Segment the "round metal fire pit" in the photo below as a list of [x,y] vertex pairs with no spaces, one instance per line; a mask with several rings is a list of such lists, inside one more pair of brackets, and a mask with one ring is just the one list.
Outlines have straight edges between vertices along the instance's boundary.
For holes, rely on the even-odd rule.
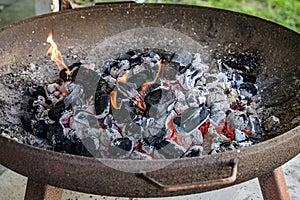
[[[199,43],[211,57],[211,62],[230,51],[242,52],[247,51],[254,52],[258,55],[261,67],[258,79],[263,104],[268,107],[280,118],[281,126],[265,141],[241,150],[193,158],[175,160],[164,168],[152,172],[135,174],[118,171],[109,167],[96,159],[53,152],[22,144],[0,136],[0,163],[9,168],[38,182],[78,191],[97,194],[130,197],[153,197],[183,195],[208,191],[239,183],[262,175],[280,166],[295,156],[300,152],[300,127],[295,121],[300,109],[299,102],[299,79],[300,35],[276,24],[250,16],[217,9],[189,6],[152,4],[148,5],[126,4],[114,4],[73,10],[32,18],[4,28],[0,30],[0,54],[1,58],[0,73],[4,73],[7,66],[16,63],[29,63],[43,56],[48,47],[43,43],[49,32],[53,31],[56,36],[62,52],[69,46],[78,46],[77,48],[91,46],[119,33],[136,28],[154,27],[170,29],[188,36]],[[104,160],[112,165],[145,166],[160,166],[169,161],[162,160],[150,161],[137,161],[115,160]]]

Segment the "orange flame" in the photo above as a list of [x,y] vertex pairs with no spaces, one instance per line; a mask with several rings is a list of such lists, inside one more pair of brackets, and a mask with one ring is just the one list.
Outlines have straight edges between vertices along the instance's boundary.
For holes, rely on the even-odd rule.
[[120,83],[126,83],[128,79],[128,77],[126,73],[124,73],[124,74],[119,80]]
[[[119,107],[117,103],[117,91],[115,90],[110,93],[110,97],[111,103],[114,109],[119,109]],[[119,82],[122,83],[126,83],[128,79],[128,77],[126,73],[124,73],[124,74],[121,78],[120,76]]]
[[116,91],[112,91],[110,94],[111,103],[113,107],[113,108],[118,109],[119,109],[119,107],[117,103],[117,91],[115,90]]
[[176,132],[175,129],[173,120],[172,119],[169,123],[169,128],[171,132],[171,134],[168,138],[169,140],[173,140],[174,141],[178,144],[182,146],[184,146],[183,142],[182,144],[182,139],[181,135]]
[[145,106],[143,102],[144,101],[139,98],[136,98],[137,103],[137,107],[142,110],[145,111],[146,110]]
[[89,97],[87,104],[88,103],[89,106],[94,98],[93,94],[91,97],[90,95],[90,99]]
[[162,61],[159,61],[158,65],[158,69],[155,77],[153,81],[144,83],[141,88],[141,93],[144,93],[148,87],[156,82],[160,74],[161,69],[162,65]]
[[61,70],[64,68],[68,71],[70,71],[68,67],[65,64],[61,53],[58,49],[57,44],[54,42],[53,37],[51,32],[50,32],[47,38],[47,43],[49,43],[51,45],[49,49],[48,50],[46,55],[51,55],[51,60],[55,62],[57,65],[60,71]]

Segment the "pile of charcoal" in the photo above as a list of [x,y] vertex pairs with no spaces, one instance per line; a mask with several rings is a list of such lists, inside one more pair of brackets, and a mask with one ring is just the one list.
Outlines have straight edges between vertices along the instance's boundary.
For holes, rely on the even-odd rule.
[[193,54],[185,50],[170,52],[157,49],[143,49],[115,55],[102,66],[98,68],[94,66],[76,63],[60,71],[58,80],[43,86],[33,85],[27,87],[27,93],[31,98],[29,102],[28,114],[21,117],[24,129],[37,137],[46,139],[55,151],[102,158],[141,159],[168,159],[199,156],[233,150],[249,146],[257,141],[279,121],[275,116],[270,116],[267,125],[263,125],[257,112],[259,108],[256,103],[257,89],[255,76],[258,72],[258,62],[251,54],[245,53],[232,54],[219,60],[215,67],[210,67],[202,61],[201,55],[197,53]]

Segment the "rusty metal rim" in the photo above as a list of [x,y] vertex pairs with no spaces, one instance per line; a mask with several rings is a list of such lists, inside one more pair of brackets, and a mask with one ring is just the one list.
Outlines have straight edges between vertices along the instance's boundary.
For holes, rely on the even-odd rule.
[[[217,161],[217,159],[211,159],[211,157],[231,157],[232,159],[240,157],[239,155],[247,156],[247,154],[254,154],[259,153],[263,151],[268,151],[278,146],[283,144],[287,144],[292,141],[297,141],[300,137],[300,125],[287,132],[266,141],[261,142],[257,144],[239,150],[235,150],[217,154],[215,155],[205,155],[198,157],[187,158],[175,159],[170,159],[167,161],[174,161],[172,162],[183,160],[187,160],[191,161],[200,159],[202,160]],[[70,160],[75,159],[79,161],[83,161],[83,163],[89,163],[100,162],[94,158],[74,155],[47,150],[36,147],[30,145],[19,143],[11,139],[4,137],[0,134],[0,141],[4,143],[9,143],[16,146],[20,147],[20,151],[22,149],[32,151],[36,153],[41,153],[47,157],[49,156],[53,158],[65,158],[66,160]],[[163,162],[166,160],[144,160],[146,161],[138,160],[131,160],[129,161],[138,164],[142,162],[145,163],[159,162]],[[116,162],[125,163],[129,160],[103,159],[98,159],[101,161],[112,161]],[[278,167],[282,165],[283,163],[278,163]],[[0,149],[2,149],[0,144]],[[297,155],[296,153],[293,157]],[[6,166],[9,167],[14,168],[10,166]]]
[[[284,133],[273,138],[259,143],[239,150],[235,150],[217,154],[217,155],[221,155],[226,154],[230,152],[242,153],[251,152],[259,152],[263,149],[267,148],[272,148],[277,146],[288,141],[292,141],[298,137],[300,136],[300,125],[296,127],[287,132]],[[13,143],[18,144],[34,149],[38,151],[42,151],[46,154],[49,153],[55,155],[60,155],[69,156],[75,158],[83,158],[89,160],[94,160],[94,158],[87,157],[68,154],[43,149],[29,145],[25,144],[21,144],[11,139],[6,138],[0,135],[0,137],[7,139],[8,141]],[[164,160],[141,161],[137,160],[136,160],[131,160],[134,162],[160,162]],[[181,158],[180,160],[186,159],[189,160],[193,159],[197,159],[200,157],[193,157],[191,158]],[[211,157],[211,155],[205,155],[201,156],[201,158],[205,159]],[[116,160],[114,159],[100,159],[103,160]],[[179,159],[169,159],[173,161],[174,161]],[[126,162],[126,160],[119,160],[122,162]]]
[[[0,137],[0,162],[5,166],[23,175],[28,177],[32,180],[46,184],[48,184],[67,189],[90,193],[108,195],[112,194],[104,192],[96,188],[90,188],[74,186],[64,182],[63,180],[73,179],[74,173],[70,174],[64,170],[60,169],[65,165],[73,165],[69,168],[74,171],[74,166],[78,167],[77,173],[85,172],[83,173],[89,173],[94,171],[107,173],[111,175],[117,171],[111,169],[107,169],[107,166],[102,165],[99,161],[92,158],[72,155],[55,152],[42,149],[18,143],[10,139]],[[246,181],[266,173],[273,168],[269,168],[261,169],[260,174],[251,173],[244,177],[245,173],[249,173],[243,164],[243,159],[247,159],[247,157],[264,153],[271,153],[279,145],[293,143],[292,141],[300,141],[300,126],[299,126],[281,135],[269,140],[241,150],[239,151],[233,151],[222,153],[215,155],[210,155],[194,158],[187,158],[178,160],[174,160],[174,165],[170,166],[167,170],[173,170],[176,175],[177,168],[184,167],[189,171],[189,165],[193,163],[203,163],[204,167],[206,162],[207,166],[220,165],[223,161],[233,158],[240,161],[237,167],[237,180],[234,182],[230,182],[216,186],[206,185],[198,191],[203,192],[221,188]],[[47,179],[50,177],[45,177],[41,179],[41,174],[37,174],[32,171],[19,166],[14,165],[14,161],[7,164],[6,159],[12,159],[9,154],[9,158],[5,158],[4,151],[7,146],[12,146],[14,152],[16,148],[19,151],[29,153],[34,161],[43,157],[49,159],[54,164],[60,163],[60,165],[54,167],[50,167],[50,169],[43,172],[42,177],[50,173],[54,173],[54,176],[61,176],[64,178],[57,183],[57,180]],[[290,154],[290,158],[284,158],[285,160],[272,165],[275,168],[279,167],[299,153],[299,146],[298,151]],[[180,194],[186,194],[195,193],[192,186],[192,188],[184,188],[185,190],[175,191]],[[143,162],[147,163],[149,165],[154,162],[164,162],[164,160],[155,160],[154,161],[130,161],[140,165]],[[169,190],[162,187],[164,195],[171,194]],[[120,160],[115,160],[113,161],[122,164],[126,163],[128,161]],[[124,173],[131,177],[135,177],[135,174]],[[40,164],[37,165],[43,165],[44,160],[39,160]],[[100,182],[101,177],[93,177]],[[138,195],[128,194],[128,196],[144,196],[142,195]],[[185,186],[185,184],[180,184],[181,186]],[[155,194],[151,194],[150,196],[155,196]]]
[[119,8],[120,9],[124,8],[137,7],[146,7],[148,6],[160,8],[169,7],[170,9],[173,7],[183,7],[193,9],[202,9],[216,11],[220,11],[224,13],[234,13],[235,15],[242,16],[247,16],[247,18],[251,18],[264,22],[268,21],[279,28],[283,28],[287,30],[288,31],[296,33],[297,35],[299,34],[295,31],[281,25],[276,22],[261,18],[261,17],[229,10],[220,8],[209,7],[203,6],[198,6],[182,4],[176,4],[168,3],[170,4],[162,3],[135,3],[126,2],[122,3],[101,3],[94,6],[88,7],[84,7],[72,9],[68,9],[53,13],[48,13],[18,21],[0,28],[0,31],[5,30],[18,25],[34,21],[41,19],[50,17],[54,17],[57,15],[69,15],[73,13],[74,12],[81,12],[90,11],[88,12],[101,11],[101,8],[102,9],[106,10],[108,6],[111,9]]

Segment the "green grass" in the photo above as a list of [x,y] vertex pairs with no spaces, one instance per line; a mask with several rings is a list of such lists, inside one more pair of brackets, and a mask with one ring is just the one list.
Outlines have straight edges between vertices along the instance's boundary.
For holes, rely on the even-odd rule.
[[19,20],[31,17],[33,17],[35,13],[34,12],[34,1],[30,0],[0,0],[0,28],[4,26],[13,22],[19,21]]
[[249,14],[273,21],[296,31],[300,33],[300,0],[208,0],[204,1],[194,0],[167,0],[163,1],[155,0],[146,0],[146,2],[159,2],[176,3],[180,3],[205,6],[221,8]]
[[[138,2],[153,3],[177,3],[186,4],[197,5],[220,8],[249,14],[273,21],[289,28],[299,33],[300,33],[300,0],[138,0]],[[73,0],[78,3],[91,2],[99,2],[104,0]]]

